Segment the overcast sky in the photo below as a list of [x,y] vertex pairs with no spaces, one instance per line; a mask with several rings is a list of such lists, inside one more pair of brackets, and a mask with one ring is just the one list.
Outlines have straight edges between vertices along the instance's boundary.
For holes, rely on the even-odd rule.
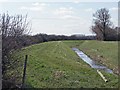
[[[109,0],[107,0],[103,2],[93,2],[94,0],[86,0],[90,2],[85,2],[84,2],[81,0],[60,0],[19,0],[21,1],[15,0],[0,0],[0,11],[1,13],[9,11],[7,12],[12,15],[18,14],[22,14],[23,15],[28,14],[28,18],[29,20],[32,24],[31,34],[43,33],[50,34],[55,34],[59,35],[63,34],[65,35],[78,34],[92,34],[90,30],[90,28],[92,24],[93,17],[92,16],[95,11],[103,7],[109,9],[109,11],[111,15],[111,20],[115,26],[117,26],[118,20],[118,5],[117,0],[112,0],[113,2],[109,2],[112,1],[110,0],[107,2]],[[97,0],[100,1],[102,0]],[[91,2],[89,1],[93,1]]]

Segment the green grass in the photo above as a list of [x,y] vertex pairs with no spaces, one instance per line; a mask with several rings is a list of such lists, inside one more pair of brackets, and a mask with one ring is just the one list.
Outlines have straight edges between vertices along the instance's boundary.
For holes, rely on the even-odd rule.
[[[22,70],[23,72],[22,66],[23,68],[22,64],[24,60],[24,56],[27,54],[28,56],[26,80],[25,82],[28,87],[37,88],[78,88],[82,87],[89,88],[95,88],[93,87],[103,88],[108,87],[106,88],[117,87],[117,81],[118,83],[117,75],[109,74],[105,72],[102,73],[106,76],[105,77],[110,81],[106,83],[105,83],[97,73],[95,69],[93,69],[79,58],[74,51],[73,52],[69,46],[71,46],[71,47],[77,44],[78,48],[80,44],[83,44],[83,41],[66,41],[61,42],[59,41],[54,42],[48,42],[34,45],[24,48],[20,51],[17,51],[12,54],[12,55],[16,60],[18,57],[22,57],[18,59],[20,63],[18,64],[17,65],[16,69],[12,69],[8,74],[9,75],[12,77],[13,77],[18,74],[22,75]],[[20,78],[19,76],[18,81]]]

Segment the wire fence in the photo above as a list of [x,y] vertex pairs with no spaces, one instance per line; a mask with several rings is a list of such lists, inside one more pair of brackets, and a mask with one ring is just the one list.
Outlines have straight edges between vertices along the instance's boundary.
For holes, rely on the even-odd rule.
[[26,69],[28,57],[28,55],[23,55],[25,56],[22,55],[20,56],[10,57],[10,62],[8,66],[8,70],[6,75],[4,76],[8,78],[5,78],[12,83],[15,83],[13,84],[17,86],[16,87],[20,88],[24,88],[25,87],[25,83]]

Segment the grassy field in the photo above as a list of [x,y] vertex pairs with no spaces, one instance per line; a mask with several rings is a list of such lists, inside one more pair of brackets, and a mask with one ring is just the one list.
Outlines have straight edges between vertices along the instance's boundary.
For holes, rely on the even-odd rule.
[[118,42],[112,41],[107,42],[109,41],[96,41],[92,40],[94,41],[64,41],[64,44],[65,42],[68,46],[72,47],[76,47],[83,51],[84,52],[90,57],[94,60],[97,61],[97,62],[102,64],[113,70],[115,73],[118,73]]
[[[105,88],[117,87],[118,80],[117,75],[109,74],[105,72],[103,72],[103,73],[108,80],[108,81],[106,84],[97,73],[95,69],[93,69],[79,58],[76,54],[70,47],[74,47],[75,46],[82,49],[83,50],[85,50],[89,53],[90,52],[86,49],[84,49],[84,46],[87,44],[84,44],[84,41],[54,41],[52,42],[47,42],[30,46],[22,49],[21,51],[17,51],[12,54],[15,60],[16,59],[20,56],[19,61],[20,62],[17,66],[15,70],[11,70],[8,74],[9,75],[12,77],[13,77],[17,74],[22,75],[22,70],[23,72],[22,65],[24,60],[24,56],[27,54],[28,56],[26,80],[25,84],[26,82],[27,87],[38,88],[81,88],[79,87],[92,88],[96,87],[101,88]],[[96,43],[95,41],[92,42]],[[19,76],[18,81],[20,78]],[[85,41],[86,43],[88,42],[86,41]],[[108,55],[109,56],[107,53],[106,56]],[[79,46],[82,45],[81,47]]]

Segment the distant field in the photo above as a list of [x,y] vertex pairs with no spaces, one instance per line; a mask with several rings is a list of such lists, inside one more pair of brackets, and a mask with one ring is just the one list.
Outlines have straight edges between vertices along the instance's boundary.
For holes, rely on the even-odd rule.
[[[26,82],[27,87],[40,88],[78,88],[83,87],[88,88],[92,88],[96,87],[100,88],[109,87],[107,88],[113,87],[117,87],[118,80],[117,75],[109,74],[105,72],[103,72],[103,73],[108,80],[110,82],[105,83],[97,73],[95,69],[93,69],[79,58],[76,54],[70,47],[77,47],[83,50],[90,55],[94,53],[95,51],[91,51],[92,45],[96,46],[95,47],[95,50],[97,49],[97,44],[99,45],[98,50],[102,52],[102,50],[100,50],[102,46],[96,41],[72,41],[57,41],[53,42],[47,42],[30,46],[22,49],[21,51],[17,51],[12,54],[15,60],[16,59],[20,56],[19,61],[20,62],[17,66],[15,70],[10,70],[12,71],[7,74],[13,77],[18,74],[22,75],[22,70],[23,72],[22,65],[24,58],[23,58],[25,54],[29,55],[28,60],[27,67],[27,71]],[[114,67],[115,64],[116,66],[116,56],[112,57],[112,52],[116,53],[117,52],[113,50],[110,55],[107,53],[106,49],[104,49],[105,52],[99,55],[103,55],[103,57],[109,57],[108,59],[110,63],[110,61],[115,60],[113,66],[111,66],[111,68]],[[105,48],[110,48],[109,50],[110,50],[116,46],[116,43],[115,45],[108,47]],[[96,54],[99,53],[101,52],[97,52]],[[106,60],[105,64],[107,62]],[[89,45],[86,44],[88,43]],[[20,76],[18,79],[19,80]]]
[[64,44],[65,42],[68,46],[72,47],[76,47],[83,51],[85,53],[89,56],[94,60],[95,60],[99,63],[101,63],[105,65],[111,69],[116,73],[118,73],[118,42],[112,41],[96,41],[92,40],[94,41],[64,41]]

